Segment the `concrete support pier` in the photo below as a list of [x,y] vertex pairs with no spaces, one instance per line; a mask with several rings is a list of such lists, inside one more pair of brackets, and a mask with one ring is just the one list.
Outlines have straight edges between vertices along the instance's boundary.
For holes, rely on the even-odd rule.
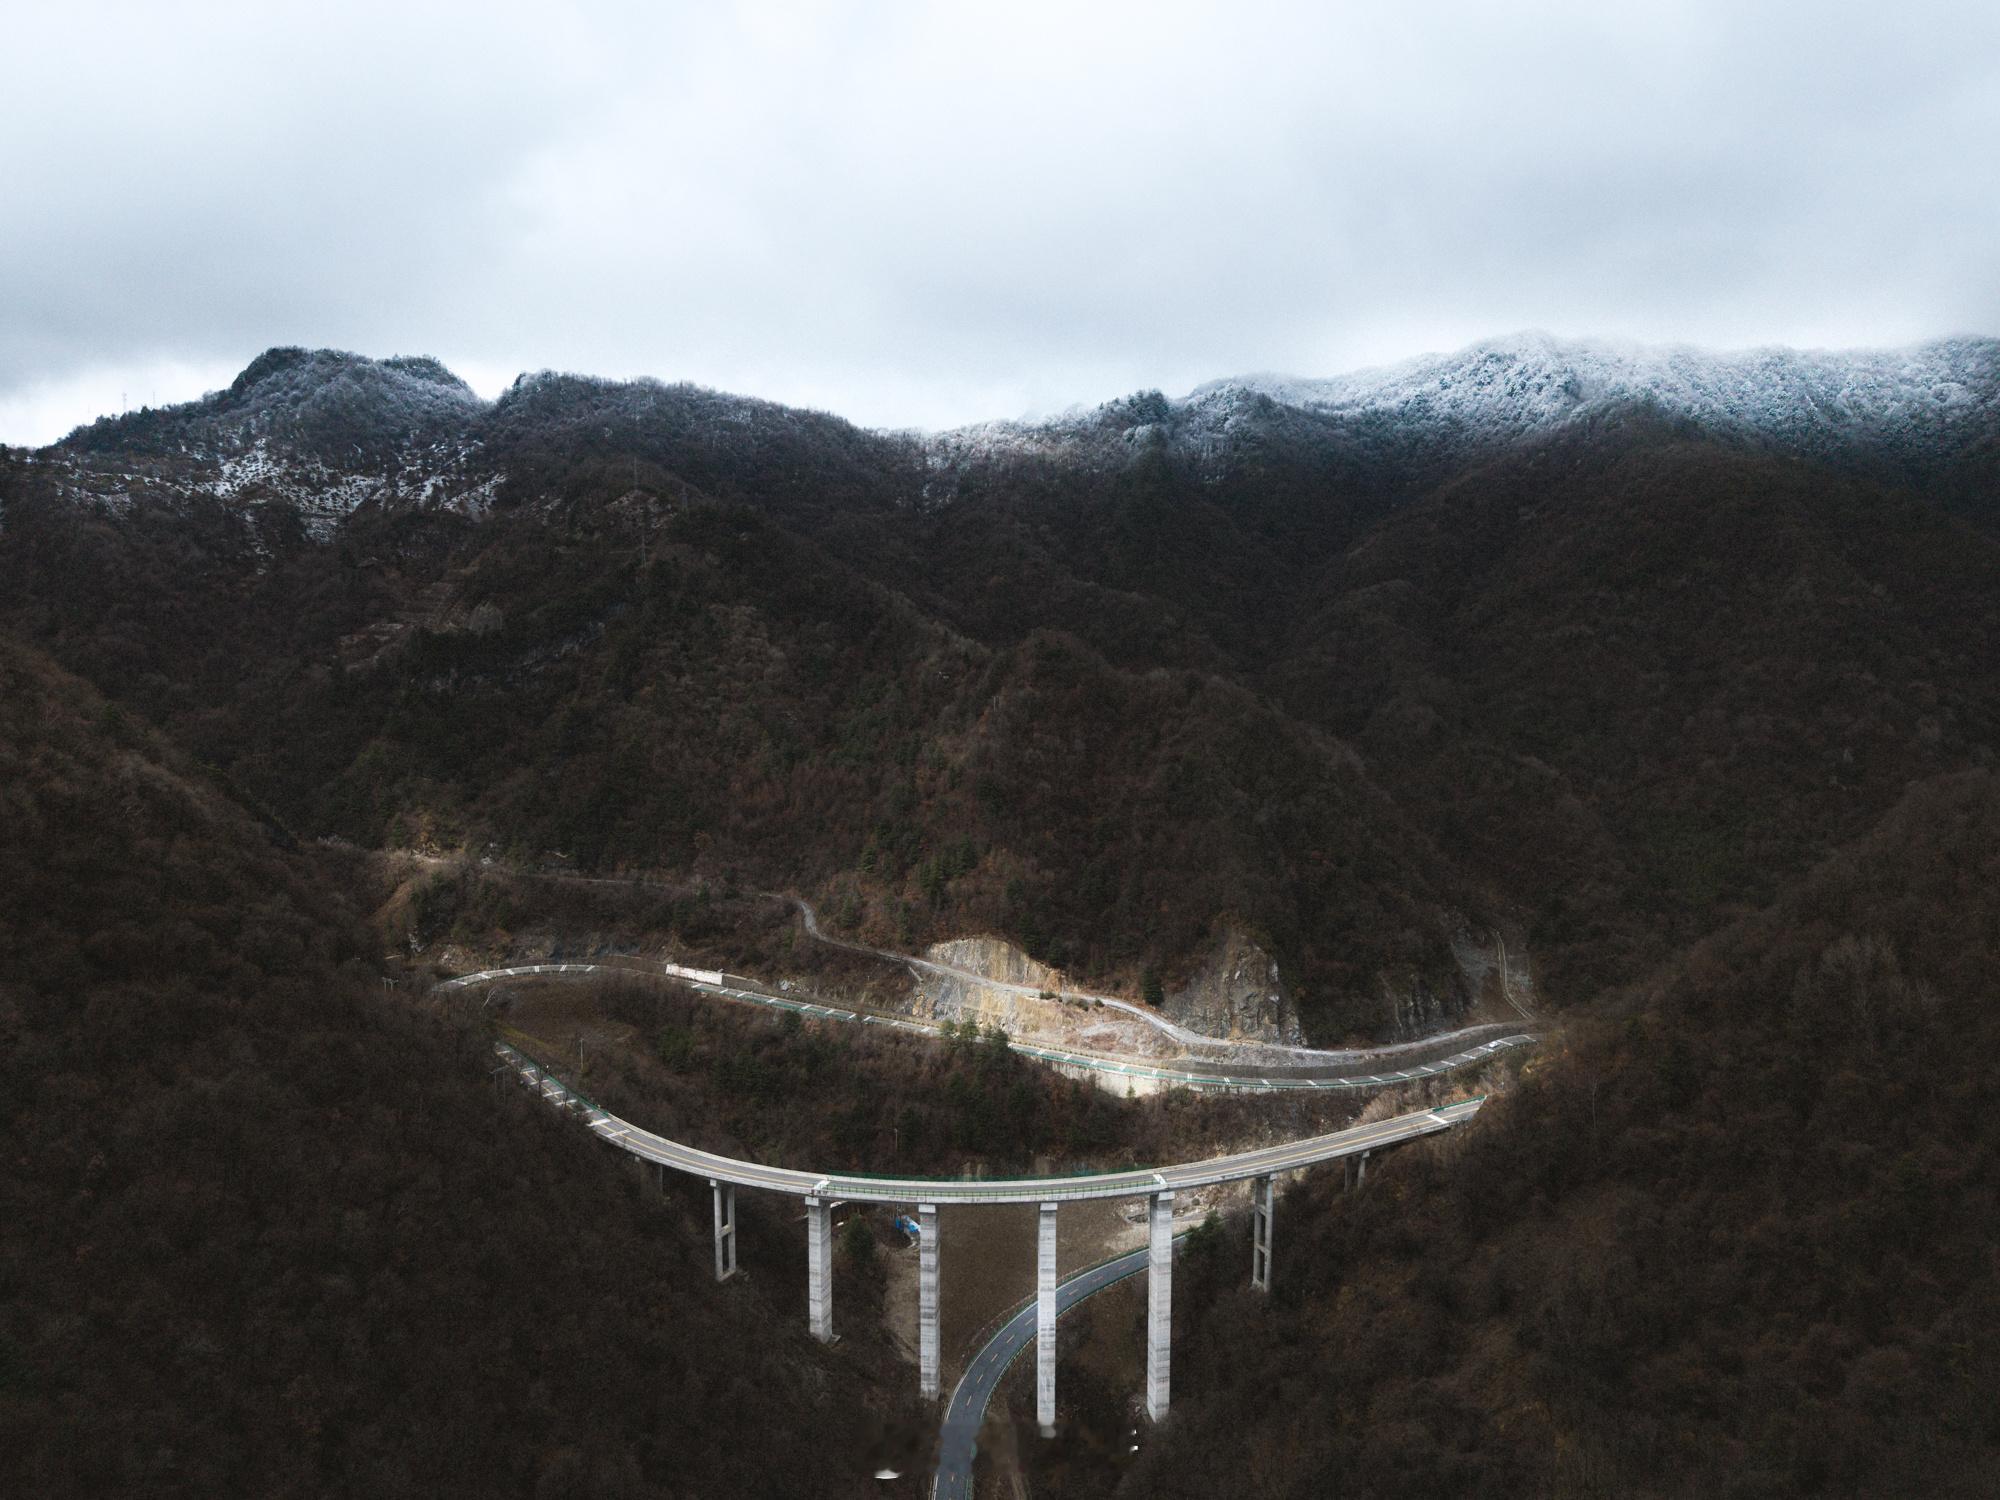
[[1045,1438],[1054,1436],[1056,1427],[1055,1383],[1056,1379],[1057,1297],[1057,1202],[1042,1202],[1039,1214],[1037,1293],[1037,1414],[1041,1433]]
[[1345,1157],[1345,1185],[1348,1190],[1357,1190],[1364,1184],[1370,1152],[1363,1152],[1357,1155]]
[[711,1179],[710,1184],[713,1194],[715,1273],[718,1282],[726,1281],[737,1272],[737,1240],[736,1185]]
[[938,1231],[938,1212],[936,1204],[920,1204],[918,1210],[920,1234],[920,1295],[919,1328],[921,1394],[929,1400],[938,1397],[941,1389],[940,1258],[941,1249]]
[[1173,1243],[1172,1230],[1173,1192],[1165,1191],[1149,1195],[1150,1240],[1149,1245],[1148,1300],[1147,1415],[1156,1423],[1165,1420],[1169,1406],[1170,1380]]
[[814,1337],[824,1342],[833,1342],[834,1336],[832,1317],[832,1262],[833,1240],[830,1204],[817,1197],[807,1196],[805,1200],[808,1235],[809,1308],[810,1329]]
[[1272,1256],[1272,1236],[1275,1183],[1274,1176],[1255,1177],[1251,1183],[1251,1195],[1253,1230],[1253,1259],[1251,1283],[1253,1288],[1268,1292],[1271,1284]]

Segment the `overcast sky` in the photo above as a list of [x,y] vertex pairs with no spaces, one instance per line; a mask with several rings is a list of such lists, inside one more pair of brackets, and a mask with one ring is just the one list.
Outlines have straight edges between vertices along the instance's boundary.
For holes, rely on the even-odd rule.
[[1980,3],[1327,3],[667,5],[88,4],[0,0],[8,64],[0,117],[0,441],[46,441],[102,411],[198,396],[278,342],[440,356],[486,394],[535,367],[684,379],[833,410],[871,425],[949,425],[1257,370],[1324,375],[1521,329],[1710,344],[1866,345],[2000,330],[2000,4]]

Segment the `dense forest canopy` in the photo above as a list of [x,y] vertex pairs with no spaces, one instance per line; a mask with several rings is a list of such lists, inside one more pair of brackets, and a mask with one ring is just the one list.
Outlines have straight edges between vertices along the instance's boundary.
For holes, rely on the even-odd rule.
[[[1524,348],[1393,399],[1234,382],[1174,402],[1152,392],[1053,423],[899,435],[685,386],[532,376],[489,405],[434,363],[279,349],[202,403],[103,421],[41,452],[0,451],[0,629],[7,637],[0,1022],[25,1085],[10,1098],[9,1236],[0,1420],[43,1488],[437,1490],[440,1474],[615,1492],[752,1492],[869,1442],[813,1348],[768,1342],[767,1308],[656,1292],[701,1257],[698,1224],[610,1191],[568,1137],[480,1091],[479,1041],[385,992],[357,874],[321,841],[805,893],[853,936],[898,949],[978,932],[1135,999],[1173,991],[1233,932],[1270,954],[1306,1035],[1321,1041],[1398,1038],[1492,1004],[1465,953],[1502,946],[1557,1029],[1467,1142],[1392,1161],[1371,1196],[1291,1195],[1274,1308],[1215,1291],[1192,1317],[1188,1401],[1126,1493],[1210,1489],[1254,1447],[1268,1493],[1707,1494],[1991,1492],[1993,1140],[1975,1103],[1992,1032],[1994,755],[2000,736],[2000,426],[1989,344],[1969,340],[1911,356],[1936,382],[1804,362],[1730,374],[1766,386],[1589,390]],[[636,1099],[824,1092],[828,1116],[766,1142],[873,1151],[898,1122],[851,1082],[906,1066],[892,1047],[830,1063],[817,1041],[746,1039],[626,1080]],[[1102,1103],[963,1052],[924,1075],[924,1128],[1008,1156],[1109,1149]],[[720,1411],[792,1414],[713,1472],[680,1467]],[[739,1354],[691,1368],[686,1329]],[[475,1380],[447,1381],[443,1347],[469,1348]],[[657,1037],[679,1023],[628,1002]]]
[[1454,1150],[1388,1164],[1376,1194],[1343,1201],[1315,1182],[1284,1198],[1281,1274],[1268,1304],[1229,1285],[1217,1300],[1190,1299],[1174,1425],[1118,1491],[1129,1496],[1198,1496],[1241,1482],[1248,1455],[1258,1494],[1987,1495],[2000,1471],[2000,1431],[1990,1394],[2000,1377],[2000,1278],[1994,1273],[2000,1145],[1984,1075],[2000,1029],[1989,978],[2000,949],[2000,780],[1984,771],[1919,783],[1868,836],[1831,858],[1772,907],[1705,940],[1593,1014]]
[[8,1146],[0,1202],[0,1444],[24,1493],[59,1494],[772,1495],[815,1473],[819,1491],[875,1494],[873,1446],[902,1413],[903,1382],[878,1390],[880,1352],[827,1356],[777,1289],[722,1299],[707,1278],[706,1201],[648,1199],[590,1138],[517,1093],[495,1094],[485,1034],[436,1020],[384,987],[347,872],[287,850],[172,747],[41,657],[0,641],[0,1030],[12,1078],[0,1111]]
[[[1144,968],[1184,978],[1224,926],[1246,930],[1276,957],[1310,1035],[1379,1036],[1473,1002],[1453,941],[1512,941],[1561,1005],[1768,898],[1884,810],[1908,778],[1981,762],[1993,738],[1997,549],[1962,496],[1987,451],[1977,419],[1957,414],[1921,487],[1891,483],[1864,420],[1845,439],[1698,421],[1648,400],[1609,401],[1518,431],[1285,404],[1260,391],[1131,400],[1033,435],[1005,429],[918,440],[690,387],[533,376],[487,407],[432,363],[277,350],[204,403],[96,424],[61,449],[11,461],[0,569],[11,623],[187,744],[289,827],[377,844],[496,846],[523,858],[716,874],[857,894],[863,935],[910,944],[975,929],[1011,938],[1042,960],[1136,994]],[[293,491],[377,478],[336,526]],[[262,479],[215,481],[253,443]],[[1971,345],[1947,361],[1956,378],[1983,368]]]

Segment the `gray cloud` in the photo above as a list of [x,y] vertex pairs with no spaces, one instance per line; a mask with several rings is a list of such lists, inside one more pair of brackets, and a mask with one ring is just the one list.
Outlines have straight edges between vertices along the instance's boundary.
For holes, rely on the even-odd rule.
[[9,19],[16,65],[1,100],[0,439],[42,439],[116,401],[188,396],[276,341],[437,354],[487,385],[534,366],[685,378],[831,408],[872,424],[942,424],[1262,368],[1324,373],[1522,327],[1711,343],[1875,344],[2000,326],[2000,14],[1989,5],[1457,3],[1422,5],[474,6],[71,5]]

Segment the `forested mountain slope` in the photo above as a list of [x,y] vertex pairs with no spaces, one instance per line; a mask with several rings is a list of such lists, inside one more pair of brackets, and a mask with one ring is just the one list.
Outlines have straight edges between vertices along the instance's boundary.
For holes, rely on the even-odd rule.
[[1314,1037],[1386,1035],[1452,1018],[1481,995],[1466,952],[1509,950],[1555,1005],[1585,999],[1772,896],[1888,809],[1906,781],[1989,762],[2000,703],[2000,546],[1980,523],[1999,491],[1992,344],[1972,339],[1884,356],[1634,357],[1530,338],[1336,383],[1226,382],[1177,402],[1147,392],[1073,417],[920,438],[689,387],[532,376],[487,405],[430,362],[275,350],[202,404],[99,422],[51,451],[0,456],[0,616],[196,751],[293,828],[371,842],[492,845],[515,856],[799,885],[849,913],[862,935],[898,945],[987,930],[1100,986],[1190,975],[1230,927],[1265,946]]
[[1304,1013],[1325,1032],[1369,1034],[1389,1019],[1383,976],[1406,993],[1451,991],[1450,935],[1488,904],[1331,735],[1287,719],[1226,671],[1121,664],[1072,631],[973,636],[822,542],[742,502],[599,500],[569,521],[510,511],[479,522],[445,512],[354,516],[333,544],[254,536],[214,499],[98,516],[39,486],[39,465],[21,465],[0,552],[11,621],[187,743],[297,830],[378,843],[492,844],[529,863],[556,853],[589,867],[629,865],[856,895],[862,933],[903,945],[977,929],[1014,937],[1045,960],[1135,986],[1140,967],[1192,962],[1222,922],[1245,923],[1282,959]]
[[1991,990],[2000,943],[2000,778],[1985,770],[1917,784],[1876,827],[1763,912],[1732,925],[1570,1027],[1563,1051],[1538,1062],[1460,1143],[1392,1159],[1357,1197],[1310,1180],[1280,1203],[1277,1277],[1268,1304],[1248,1291],[1180,1304],[1189,1335],[1176,1343],[1175,1418],[1120,1493],[1173,1498],[1247,1487],[1262,1495],[1986,1495],[2000,1470],[2000,1429],[1989,1394],[1999,1379],[2000,1282],[1993,1263],[2000,1139],[1985,1080],[2000,1030]]
[[1344,555],[1295,649],[1261,677],[1288,712],[1351,738],[1374,774],[1407,806],[1429,809],[1428,827],[1454,856],[1533,897],[1532,945],[1551,962],[1550,991],[1575,997],[1624,978],[1726,917],[1762,906],[1832,849],[1868,829],[1912,779],[1991,761],[2000,737],[2000,546],[1923,496],[1802,460],[1739,452],[1634,415],[1488,464],[1397,513]]
[[0,1440],[12,1486],[32,1494],[760,1495],[875,1493],[873,1438],[901,1408],[903,1385],[879,1399],[866,1362],[812,1343],[782,1288],[716,1287],[709,1274],[704,1199],[647,1201],[605,1149],[516,1090],[495,1093],[485,1038],[428,1018],[406,992],[385,992],[351,896],[128,715],[36,654],[0,641],[0,1043],[9,1079],[0,1107]]
[[0,452],[0,632],[6,636],[1,908],[12,1222],[0,1329],[0,1433],[45,1489],[471,1491],[545,1474],[550,1491],[773,1492],[862,1464],[865,1382],[752,1294],[716,1303],[679,1211],[644,1211],[556,1124],[476,1094],[473,1046],[381,994],[345,899],[299,851],[318,835],[811,894],[839,927],[885,946],[991,932],[1101,988],[1194,974],[1226,933],[1262,944],[1314,1039],[1403,1035],[1496,1003],[1490,954],[1568,1027],[1453,1155],[1409,1153],[1350,1201],[1311,1187],[1285,1200],[1275,1306],[1220,1293],[1189,1312],[1173,1420],[1127,1492],[1701,1494],[1990,1492],[1995,1143],[1978,1094],[1991,1056],[2000,691],[2000,459],[1990,341],[1882,356],[1632,365],[1530,340],[1342,385],[1231,381],[1176,402],[1150,392],[1067,418],[919,437],[682,386],[534,376],[487,404],[433,362],[276,350],[203,403],[103,422],[39,453]]

